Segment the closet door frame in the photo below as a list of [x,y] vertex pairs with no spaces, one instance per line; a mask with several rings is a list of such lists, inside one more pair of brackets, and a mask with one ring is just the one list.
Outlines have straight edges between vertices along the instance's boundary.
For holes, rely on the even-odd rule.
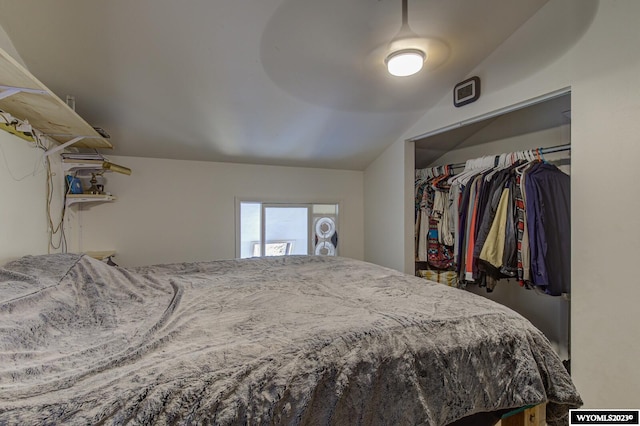
[[[415,176],[416,165],[420,160],[417,156],[419,148],[418,143],[430,137],[443,134],[460,128],[468,125],[477,124],[492,119],[533,106],[565,96],[571,96],[571,87],[567,87],[536,97],[483,114],[418,135],[407,139],[406,142],[412,142],[414,153],[413,169],[410,173]],[[566,330],[568,359],[571,360],[571,331],[572,315],[570,294],[561,296],[567,303],[566,320]],[[410,199],[410,204],[412,205],[411,210],[413,210],[414,199]],[[412,253],[413,256],[412,263],[415,263],[415,253]],[[410,235],[412,243],[415,235]]]

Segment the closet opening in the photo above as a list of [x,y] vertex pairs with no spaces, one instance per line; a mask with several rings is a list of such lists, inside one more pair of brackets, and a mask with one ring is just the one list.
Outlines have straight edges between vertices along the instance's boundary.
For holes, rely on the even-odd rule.
[[[527,318],[546,335],[567,367],[570,363],[570,250],[571,96],[569,88],[411,139],[415,145],[415,275],[472,292],[507,306]],[[531,217],[547,222],[552,254],[543,255],[525,248],[547,236],[523,231]],[[525,190],[527,173],[542,167],[537,173],[549,173],[553,178],[553,190],[543,184],[537,187],[543,192],[531,195]],[[527,207],[533,209],[537,204],[553,205],[552,212],[527,214]],[[559,218],[554,229],[540,214],[549,214]],[[496,217],[501,217],[496,226],[502,233],[486,235]],[[494,181],[493,193],[489,193],[489,181],[497,176],[503,181]],[[484,251],[488,241],[500,241],[497,249],[492,245]],[[452,182],[463,187],[454,194],[451,190]],[[524,178],[516,183],[516,166]],[[472,164],[484,171],[469,171]],[[522,262],[522,247],[524,243],[525,257],[528,261]],[[478,173],[484,173],[484,180],[478,180]],[[531,232],[541,231],[533,225]],[[451,208],[455,199],[458,209]],[[534,173],[530,184],[536,183]],[[424,191],[425,182],[431,189]],[[549,274],[540,279],[539,273]],[[534,202],[534,196],[543,198]],[[485,219],[476,224],[475,219]],[[523,243],[523,233],[527,234]]]

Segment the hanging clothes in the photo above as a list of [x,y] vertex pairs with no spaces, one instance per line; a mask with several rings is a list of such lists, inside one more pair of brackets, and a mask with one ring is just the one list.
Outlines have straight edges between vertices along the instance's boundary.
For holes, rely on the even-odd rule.
[[509,188],[507,187],[500,192],[500,199],[496,210],[494,219],[491,224],[487,237],[484,243],[481,247],[481,251],[479,257],[480,260],[484,261],[486,266],[493,267],[497,272],[502,265],[505,247],[507,215],[509,200]]
[[417,176],[416,203],[416,229],[417,233],[416,250],[417,261],[427,262],[430,268],[441,270],[446,270],[451,268],[455,263],[453,254],[454,230],[449,219],[449,187],[446,180],[450,174],[450,167],[436,168],[420,172],[416,171]]
[[530,273],[530,259],[529,236],[527,222],[526,200],[525,189],[525,171],[534,164],[527,163],[515,169],[516,175],[515,198],[517,221],[516,230],[517,228],[517,279],[520,286],[529,288],[529,284],[531,280]]
[[[505,272],[509,268],[502,258],[506,253],[507,259],[511,259],[511,255],[515,256],[515,232],[513,224],[507,223],[507,219],[513,215],[510,206],[513,202],[511,189],[515,180],[513,176],[513,165],[509,167],[485,174],[483,213],[481,217],[481,224],[479,229],[473,254],[474,259],[478,266],[475,272],[476,279],[482,283],[483,274],[488,274],[496,280],[504,277],[500,271],[504,266]],[[500,234],[496,234],[497,227],[495,228],[485,252],[485,257],[480,255],[486,244],[494,224],[503,227]],[[486,257],[492,255],[497,255],[494,249],[499,249],[500,258],[489,262]],[[499,218],[495,218],[502,203],[504,209]],[[503,192],[508,189],[507,197],[503,199]],[[510,250],[514,250],[513,255]],[[505,253],[505,244],[507,249]]]
[[559,295],[570,292],[570,259],[571,255],[570,238],[570,177],[551,164],[541,163],[535,165],[527,172],[525,181],[526,197],[527,222],[530,238],[529,243],[531,254],[531,280],[533,284],[544,289],[546,293],[553,295]]
[[[514,278],[524,288],[538,288],[553,296],[570,292],[570,177],[556,167],[543,161],[537,149],[536,156],[530,151],[469,160],[460,174],[454,176],[449,167],[429,169],[428,178],[416,179],[416,252],[418,260],[426,263],[431,270],[451,270],[456,274],[458,287],[463,287],[468,283],[474,283],[492,291],[499,279]],[[439,278],[441,274],[431,274],[421,270],[419,275]],[[451,276],[447,275],[447,283],[451,285]]]

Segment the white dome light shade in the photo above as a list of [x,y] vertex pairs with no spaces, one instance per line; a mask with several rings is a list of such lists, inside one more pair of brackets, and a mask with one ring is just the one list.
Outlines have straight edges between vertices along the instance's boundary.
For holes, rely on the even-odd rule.
[[395,76],[403,77],[412,75],[420,71],[423,67],[426,56],[423,51],[416,49],[403,49],[391,53],[385,60],[387,67],[389,73]]

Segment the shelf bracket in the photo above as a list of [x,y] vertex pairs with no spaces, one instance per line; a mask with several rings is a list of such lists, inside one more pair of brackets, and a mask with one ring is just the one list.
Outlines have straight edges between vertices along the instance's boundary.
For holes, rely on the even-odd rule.
[[44,156],[47,157],[72,145],[80,141],[81,140],[86,138],[86,136],[78,136],[66,142],[48,150],[44,153]]
[[20,92],[20,90],[16,88],[10,88],[0,93],[0,100],[3,99],[7,98],[11,96]]
[[0,85],[0,90],[4,90],[0,94],[0,100],[7,98],[21,92],[27,93],[42,94],[49,94],[46,90],[17,87]]

